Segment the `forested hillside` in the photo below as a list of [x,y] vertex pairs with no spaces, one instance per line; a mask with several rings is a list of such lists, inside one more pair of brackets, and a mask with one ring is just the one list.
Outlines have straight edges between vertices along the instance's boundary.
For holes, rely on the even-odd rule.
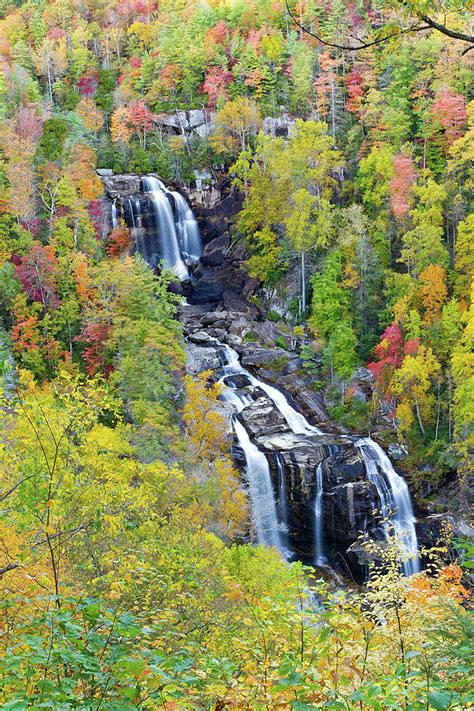
[[[274,0],[37,0],[0,0],[0,701],[5,709],[337,709],[468,709],[472,704],[472,622],[468,611],[473,529],[468,522],[472,503],[474,366],[473,65],[472,13],[466,0]],[[346,511],[352,527],[348,558],[299,554],[305,524],[290,555],[286,490],[292,517],[306,495],[317,518],[334,498],[328,480],[355,496],[376,486],[383,494],[359,527],[357,504]],[[166,204],[174,237],[192,218],[182,195],[193,201],[205,247],[200,261],[181,246],[182,274],[155,264],[145,243],[153,229],[163,244],[165,223],[144,214],[146,206]],[[300,447],[303,435],[323,442],[299,491],[273,436]],[[261,504],[252,488],[250,451],[256,468],[267,466],[278,536],[261,530]],[[411,568],[400,514],[384,504],[392,483],[403,490],[416,543]],[[244,412],[251,386],[273,429],[263,432]],[[368,440],[370,435],[397,454],[397,473]],[[230,303],[212,294],[218,274],[234,292]],[[207,299],[192,294],[200,288],[212,305],[185,315],[184,297],[201,306]],[[237,406],[226,379],[245,392]],[[326,532],[310,531],[317,554]],[[283,402],[265,380],[292,394]],[[213,345],[226,342],[206,357],[196,347]],[[240,367],[233,346],[252,373]]]

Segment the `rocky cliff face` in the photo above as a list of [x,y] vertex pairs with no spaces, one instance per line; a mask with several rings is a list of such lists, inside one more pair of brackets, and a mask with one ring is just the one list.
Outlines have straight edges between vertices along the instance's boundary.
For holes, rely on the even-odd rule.
[[[323,522],[328,556],[333,565],[360,578],[365,575],[367,559],[359,541],[363,531],[376,540],[383,540],[383,533],[373,513],[378,501],[375,486],[368,479],[363,459],[353,443],[356,438],[329,419],[321,392],[313,389],[313,377],[304,369],[297,340],[289,330],[268,320],[263,310],[248,300],[258,285],[244,269],[245,251],[238,245],[230,246],[229,225],[241,206],[242,196],[224,179],[218,189],[219,201],[213,205],[202,201],[194,207],[204,238],[204,252],[198,263],[193,264],[193,281],[176,284],[176,289],[185,295],[189,305],[182,308],[181,316],[188,345],[189,369],[194,372],[211,369],[216,379],[222,377],[222,360],[217,341],[230,346],[239,354],[242,365],[264,382],[275,384],[299,412],[303,413],[311,425],[317,425],[325,434],[302,436],[294,433],[275,405],[262,389],[247,381],[244,375],[235,376],[234,386],[248,395],[249,402],[239,415],[240,420],[269,463],[274,491],[282,498],[281,468],[285,472],[284,487],[287,506],[288,544],[293,556],[308,563],[314,563],[315,549],[314,511],[316,491],[316,469],[321,465],[323,488],[322,500]],[[128,210],[129,200],[141,200],[139,175],[121,176],[102,175],[108,198],[116,201],[120,213],[130,225]],[[424,541],[434,540],[441,521],[425,521],[419,527]],[[243,464],[243,455],[234,441],[234,452],[237,463]],[[232,410],[223,403],[223,410],[229,418],[229,437],[233,437],[230,422]],[[144,203],[141,227],[145,235],[148,226]],[[362,372],[359,377],[362,398],[366,386]],[[393,455],[402,457],[406,454],[397,448]]]
[[[372,524],[374,503],[377,499],[375,488],[367,479],[364,463],[354,446],[353,440],[337,432],[313,436],[295,434],[270,398],[243,375],[236,375],[232,385],[248,396],[250,402],[238,416],[251,438],[267,458],[272,476],[274,490],[281,497],[280,467],[284,467],[286,500],[288,511],[288,543],[292,556],[307,563],[313,563],[315,556],[315,517],[314,512],[316,472],[318,465],[322,463],[324,527],[327,551],[332,562],[345,573],[349,568],[356,577],[363,578],[366,568],[364,555],[357,543],[364,530],[380,541],[383,536],[378,526]],[[213,371],[216,380],[222,376],[222,362],[219,346],[214,339],[230,345],[240,354],[242,364],[261,378],[262,372],[278,374],[278,386],[291,398],[290,389],[283,387],[294,383],[294,378],[282,376],[283,361],[289,364],[297,360],[297,356],[280,348],[266,348],[241,338],[247,328],[258,329],[261,325],[265,334],[267,324],[255,308],[248,305],[245,310],[235,310],[238,305],[234,301],[234,310],[227,310],[221,305],[190,305],[182,308],[182,318],[188,341],[189,370],[196,373],[208,369]],[[298,398],[297,404],[302,403],[307,414],[313,423],[326,427],[330,420],[316,393],[310,393],[307,386],[297,390]],[[244,458],[235,441],[233,449],[236,461],[243,466]],[[224,404],[224,412],[229,418],[232,413],[228,406]],[[229,437],[233,437],[232,428],[229,422]],[[270,370],[278,360],[278,370]]]

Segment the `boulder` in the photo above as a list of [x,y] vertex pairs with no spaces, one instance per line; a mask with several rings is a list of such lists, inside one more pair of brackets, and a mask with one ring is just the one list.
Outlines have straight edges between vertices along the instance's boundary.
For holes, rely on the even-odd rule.
[[283,114],[278,117],[266,117],[263,121],[263,132],[274,137],[279,136],[286,138],[291,134],[291,131],[296,121],[287,114]]
[[404,445],[397,443],[391,443],[388,448],[388,454],[390,458],[395,460],[400,461],[407,458],[409,454],[408,449]]
[[[280,348],[264,348],[249,342],[247,352],[242,359],[242,364],[246,367],[248,366],[256,368],[267,368],[272,366],[278,366],[281,370],[286,366],[292,355]],[[248,324],[249,331],[252,325]]]
[[216,370],[221,367],[221,363],[216,346],[210,344],[206,347],[188,342],[186,345],[187,367],[187,371],[192,374],[198,374],[207,370]]
[[362,389],[358,387],[351,389],[350,395],[350,398],[359,402],[364,402],[365,404],[368,400],[368,397]]
[[283,417],[268,398],[264,397],[260,397],[240,411],[239,418],[253,438],[258,438],[261,434],[270,435],[288,430],[288,425]]
[[200,258],[201,265],[215,267],[223,264],[225,259],[227,250],[229,246],[230,240],[228,232],[225,233],[213,239],[205,245],[202,256]]
[[198,344],[205,344],[211,341],[211,336],[207,332],[203,331],[199,331],[189,334],[188,339],[190,342]]
[[251,332],[251,325],[248,319],[244,316],[240,316],[240,317],[233,320],[232,321],[229,327],[229,333],[237,336],[244,337]]
[[267,320],[253,324],[252,330],[258,338],[259,343],[269,346],[273,346],[277,338],[286,338],[286,334],[273,322],[268,320]]
[[374,375],[368,368],[360,367],[356,369],[356,370],[351,378],[351,382],[356,381],[371,384],[374,380]]
[[204,124],[210,125],[212,120],[212,116],[210,111],[203,109],[196,109],[188,111],[188,123],[191,128],[195,128]]
[[141,186],[141,178],[137,175],[102,175],[102,180],[107,195],[112,199],[119,197],[127,197],[140,192]]

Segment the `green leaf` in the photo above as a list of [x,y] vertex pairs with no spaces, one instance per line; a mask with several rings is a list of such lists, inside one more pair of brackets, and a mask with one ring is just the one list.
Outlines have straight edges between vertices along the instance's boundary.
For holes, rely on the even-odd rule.
[[428,701],[431,706],[438,711],[442,711],[445,709],[449,708],[451,701],[451,695],[449,692],[441,691],[433,691],[428,694]]
[[29,705],[27,701],[23,700],[13,700],[2,704],[2,709],[5,709],[7,711],[23,711],[27,709]]

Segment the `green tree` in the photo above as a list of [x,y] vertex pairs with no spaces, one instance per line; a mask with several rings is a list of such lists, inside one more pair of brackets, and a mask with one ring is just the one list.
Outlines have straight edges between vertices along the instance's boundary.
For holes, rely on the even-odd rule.
[[405,264],[410,274],[416,277],[427,267],[431,264],[447,265],[448,259],[448,254],[443,242],[443,207],[446,197],[446,190],[427,175],[422,181],[414,185],[412,189],[412,195],[415,206],[409,211],[414,227],[402,236],[402,247],[400,257],[400,262]]
[[327,246],[332,229],[331,216],[331,206],[327,200],[311,194],[307,189],[301,188],[293,193],[290,199],[290,212],[285,221],[286,235],[292,247],[300,254],[301,284],[301,314],[306,314],[306,254],[314,249]]

